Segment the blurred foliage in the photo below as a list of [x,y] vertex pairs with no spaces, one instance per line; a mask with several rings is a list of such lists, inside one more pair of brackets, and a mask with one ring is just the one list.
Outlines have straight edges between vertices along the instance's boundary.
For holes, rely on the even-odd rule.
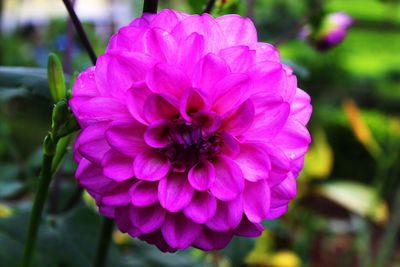
[[[398,212],[393,203],[400,184],[400,1],[391,0],[254,0],[217,0],[211,15],[217,16],[229,13],[251,15],[258,31],[259,40],[272,43],[290,31],[290,39],[279,47],[282,60],[294,69],[299,85],[312,96],[313,114],[309,127],[313,140],[304,163],[304,168],[297,180],[298,195],[290,205],[288,212],[279,219],[262,222],[266,230],[258,239],[236,237],[224,250],[207,253],[194,249],[171,254],[163,254],[154,247],[116,231],[107,266],[349,266],[375,266],[373,260],[378,256],[380,266],[399,266],[400,256],[397,234],[399,227]],[[71,61],[73,70],[82,71],[91,64],[76,35],[69,41],[67,34],[67,21],[63,19],[51,19],[48,24],[35,24],[19,25],[16,30],[2,34],[0,44],[0,258],[0,266],[17,266],[21,255],[30,207],[40,167],[42,141],[51,125],[51,102],[45,68],[49,52],[54,52],[63,60],[68,57],[67,44],[72,45]],[[35,266],[89,266],[93,258],[101,221],[92,200],[85,193],[82,198],[73,175],[77,167],[72,159],[72,154],[70,150],[51,186],[46,213],[40,229]],[[318,52],[297,38],[296,28],[317,2],[323,3],[321,13],[343,11],[354,17],[355,21],[343,43],[324,53]],[[106,26],[83,22],[98,55],[103,52],[114,29],[112,23]],[[201,14],[207,0],[160,0],[161,8],[169,8]]]

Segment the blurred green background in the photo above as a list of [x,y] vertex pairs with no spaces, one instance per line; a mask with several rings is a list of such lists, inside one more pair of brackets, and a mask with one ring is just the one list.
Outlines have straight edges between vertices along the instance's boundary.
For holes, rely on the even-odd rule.
[[[266,230],[260,238],[235,238],[225,250],[208,253],[192,249],[173,254],[163,254],[153,247],[115,231],[107,266],[356,266],[400,266],[400,253],[398,233],[400,224],[400,2],[396,0],[217,0],[212,14],[216,16],[234,12],[252,18],[256,26],[260,41],[272,43],[287,35],[287,40],[278,47],[283,61],[294,69],[300,87],[312,96],[313,112],[309,127],[313,140],[305,161],[305,167],[298,179],[298,196],[289,206],[289,211],[279,219],[263,222]],[[66,74],[86,69],[92,64],[66,16],[62,1],[23,0],[0,0],[0,238],[0,266],[16,266],[21,256],[32,199],[40,167],[42,141],[50,126],[52,104],[49,97],[45,70],[49,53],[54,52],[61,58]],[[82,200],[74,176],[75,167],[70,150],[60,171],[52,183],[45,214],[39,234],[34,266],[90,266],[93,259],[101,221],[92,201],[84,194]],[[109,38],[117,29],[141,13],[142,1],[104,0],[76,0],[76,7],[98,56],[104,52]],[[299,23],[312,12],[312,18],[339,11],[347,12],[355,20],[343,42],[325,52],[318,52],[306,42],[297,38]],[[191,13],[202,13],[206,0],[160,0],[159,9],[168,8]],[[311,9],[317,2],[322,6],[316,12]]]

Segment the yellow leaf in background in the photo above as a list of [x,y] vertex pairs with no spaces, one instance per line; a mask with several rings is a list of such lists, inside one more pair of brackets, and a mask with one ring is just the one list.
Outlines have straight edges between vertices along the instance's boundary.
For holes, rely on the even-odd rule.
[[326,135],[322,129],[317,129],[313,134],[313,139],[312,144],[309,150],[305,156],[304,170],[302,172],[302,176],[310,178],[318,178],[322,179],[327,178],[330,174],[332,170],[333,164],[333,151],[331,147],[327,141]]
[[364,217],[370,217],[371,220],[377,223],[383,223],[387,221],[389,213],[386,202],[381,199],[376,199],[376,191],[373,187],[355,182],[347,181],[336,181],[334,182],[326,183],[315,188],[315,193],[320,195],[330,200],[352,212]]
[[0,203],[0,218],[6,218],[12,215],[13,214],[13,210],[9,207],[5,205]]
[[119,231],[120,230],[115,230],[113,233],[113,239],[115,243],[119,245],[128,243],[133,240],[132,239],[129,234],[125,234]]
[[361,142],[368,151],[374,158],[378,158],[382,151],[380,147],[372,135],[369,129],[362,118],[358,107],[355,102],[351,99],[346,99],[343,103],[344,110],[350,124],[352,130],[357,139]]
[[270,265],[270,266],[277,267],[297,267],[301,265],[301,261],[299,257],[293,252],[288,250],[281,250],[283,251],[278,251],[278,252],[271,256]]

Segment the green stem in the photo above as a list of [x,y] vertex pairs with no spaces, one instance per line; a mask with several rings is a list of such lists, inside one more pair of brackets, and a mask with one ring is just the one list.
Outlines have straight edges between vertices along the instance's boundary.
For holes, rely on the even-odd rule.
[[97,249],[97,251],[93,267],[102,267],[106,265],[106,264],[108,249],[112,235],[113,225],[114,227],[114,222],[111,218],[104,217],[102,226],[101,233]]
[[38,230],[40,223],[41,216],[43,209],[47,194],[49,185],[52,177],[51,168],[52,167],[53,155],[44,154],[42,162],[42,169],[39,178],[39,183],[38,188],[36,193],[32,210],[30,218],[24,250],[23,262],[22,267],[29,267],[32,261],[32,257],[36,241]]
[[144,0],[143,9],[143,13],[147,12],[148,13],[157,13],[158,4],[158,0]]

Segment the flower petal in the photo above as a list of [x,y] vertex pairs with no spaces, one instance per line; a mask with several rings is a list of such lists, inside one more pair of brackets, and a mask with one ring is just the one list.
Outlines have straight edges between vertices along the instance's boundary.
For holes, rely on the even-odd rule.
[[217,209],[215,215],[205,223],[207,227],[214,231],[221,232],[227,231],[231,229],[235,229],[239,224],[242,218],[243,214],[243,199],[241,195],[233,200],[228,202],[222,201],[217,200]]
[[[147,54],[153,56],[151,57],[156,58],[161,62],[168,62],[175,65],[177,50],[178,47],[176,42],[171,34],[164,30],[160,28],[152,28],[147,31],[144,35],[143,39],[144,43],[144,48]],[[145,77],[144,75],[141,77]]]
[[223,32],[229,46],[242,45],[246,45],[257,42],[257,33],[254,25],[249,18],[245,18],[245,19],[238,15],[234,14],[228,14],[230,15],[219,16],[216,20]]
[[229,112],[223,117],[222,122],[222,129],[223,129],[232,135],[237,136],[245,132],[250,127],[253,122],[255,111],[254,105],[250,99],[247,100],[236,109]]
[[94,164],[87,160],[83,158],[80,162],[76,171],[75,176],[79,182],[79,184],[87,189],[96,193],[101,193],[108,190],[111,190],[119,184],[112,180],[103,176],[101,166]]
[[125,104],[121,101],[115,98],[103,97],[96,97],[89,100],[85,101],[84,105],[80,105],[77,112],[76,116],[79,122],[90,124],[97,122],[107,121],[119,119],[125,119],[131,117],[129,112]]
[[235,161],[242,171],[245,179],[249,181],[256,181],[265,179],[269,177],[269,173],[271,169],[271,163],[267,152],[262,143],[247,143],[240,145],[240,151],[239,155],[235,159]]
[[143,136],[146,129],[144,125],[133,119],[129,119],[127,120],[116,120],[109,124],[109,126],[105,133],[106,138],[109,145],[114,149],[122,154],[133,157],[148,147],[145,145]]
[[260,223],[262,219],[263,219],[268,215],[270,207],[271,197],[270,188],[265,180],[259,180],[261,181],[254,182],[246,181],[243,196],[244,207],[244,211],[247,217],[251,222],[256,223]]
[[158,202],[158,183],[156,182],[139,181],[135,185],[130,188],[129,192],[132,204],[135,206],[140,207],[144,207]]
[[186,74],[179,69],[172,65],[167,64],[163,63],[157,63],[151,71],[147,73],[146,80],[148,85],[151,90],[156,93],[165,93],[170,94],[179,99],[182,95],[185,90],[191,87],[191,83],[189,79]]
[[212,163],[206,160],[202,160],[195,164],[189,171],[188,176],[188,180],[191,186],[195,189],[199,191],[203,191],[206,190],[212,186],[215,181],[215,177],[216,175],[215,169]]
[[177,248],[173,248],[168,245],[164,239],[161,232],[161,229],[159,229],[155,231],[147,234],[140,235],[139,238],[140,239],[150,244],[154,244],[160,251],[164,252],[168,252],[173,253],[177,251]]
[[202,224],[214,216],[216,211],[217,205],[217,201],[213,195],[206,191],[196,191],[190,203],[183,211],[184,215],[188,218],[197,223]]
[[104,133],[106,128],[106,124],[94,124],[87,127],[82,130],[78,137],[76,141],[75,148],[82,156],[89,160],[98,164],[100,164],[102,159],[104,155],[110,148],[106,140]]
[[194,32],[185,39],[183,39],[179,45],[179,53],[177,53],[177,63],[180,68],[185,71],[188,76],[191,77],[196,64],[200,59],[203,56],[205,44],[204,37],[198,33]]
[[290,116],[291,116],[299,121],[302,125],[306,125],[308,122],[310,118],[312,110],[312,106],[310,104],[311,99],[309,95],[301,89],[297,88],[295,96],[291,105],[291,109]]
[[155,181],[159,180],[165,176],[169,172],[170,164],[168,158],[164,155],[157,152],[149,149],[144,151],[140,153],[135,157],[133,167],[134,165],[134,172],[136,177],[141,180],[150,181]]
[[193,114],[192,118],[193,122],[196,126],[200,126],[202,130],[206,133],[211,133],[219,129],[221,125],[221,117],[216,113],[212,111],[201,111]]
[[210,189],[214,196],[219,199],[224,201],[228,201],[236,199],[239,194],[243,192],[244,184],[244,180],[242,171],[236,163],[227,157],[220,155],[213,160],[213,164],[215,168],[216,174],[216,179],[214,184]]
[[293,175],[289,174],[285,180],[284,180],[278,185],[271,188],[271,208],[276,208],[287,205],[290,201],[291,200],[295,198],[297,189],[295,179]]
[[101,200],[103,204],[111,206],[124,206],[129,204],[131,200],[130,199],[129,190],[133,183],[133,181],[126,181],[128,182],[119,183],[117,188],[114,189],[104,194]]
[[202,250],[206,251],[210,251],[215,249],[219,250],[225,248],[229,243],[232,239],[233,235],[233,231],[221,232],[215,232],[203,226],[203,230],[194,242],[193,246]]
[[234,231],[235,234],[239,236],[248,237],[257,237],[261,235],[264,229],[263,225],[262,225],[258,223],[254,223],[250,222],[246,216],[243,216],[243,217],[239,225]]
[[152,232],[158,229],[163,224],[165,220],[166,212],[159,204],[155,204],[150,206],[144,207],[136,207],[130,204],[130,218],[134,226],[138,228],[144,234]]
[[182,117],[188,121],[191,121],[191,115],[196,112],[209,109],[211,105],[211,101],[209,97],[205,93],[198,89],[197,89],[190,88],[185,91],[180,100],[180,113]]
[[142,81],[142,82],[133,83],[131,88],[127,91],[126,96],[126,101],[128,109],[131,115],[138,121],[145,125],[149,125],[144,115],[144,105],[147,98],[152,92],[149,90],[146,83]]
[[192,199],[194,192],[188,181],[185,173],[169,173],[166,177],[161,180],[158,187],[158,197],[161,205],[166,209],[171,212],[177,212],[183,209],[189,204]]
[[240,147],[238,142],[233,136],[228,133],[224,131],[222,131],[221,136],[222,140],[221,149],[221,154],[222,154],[231,158],[232,159],[234,159],[239,155],[240,151]]
[[171,126],[171,122],[169,120],[165,119],[161,119],[152,123],[146,130],[144,134],[144,139],[146,143],[147,144],[151,147],[156,148],[161,148],[166,147],[169,142],[169,127]]
[[175,97],[163,94],[164,95],[158,94],[153,93],[148,96],[145,102],[144,107],[144,116],[148,122],[153,122],[160,119],[171,119],[179,117],[179,102]]
[[230,68],[233,74],[234,73],[241,72],[245,72],[251,67],[255,60],[256,51],[252,50],[250,50],[248,46],[233,46],[220,50],[219,52],[219,56],[221,56],[226,61]]
[[106,153],[102,159],[101,163],[103,167],[103,175],[112,179],[118,182],[121,182],[129,179],[134,176],[133,165],[133,158],[126,156],[115,151],[111,149]]
[[162,225],[161,230],[163,236],[168,245],[174,248],[178,248],[182,250],[188,248],[192,243],[196,239],[200,233],[202,228],[202,225],[195,223],[188,219],[181,213],[168,213],[165,220],[164,224]]

